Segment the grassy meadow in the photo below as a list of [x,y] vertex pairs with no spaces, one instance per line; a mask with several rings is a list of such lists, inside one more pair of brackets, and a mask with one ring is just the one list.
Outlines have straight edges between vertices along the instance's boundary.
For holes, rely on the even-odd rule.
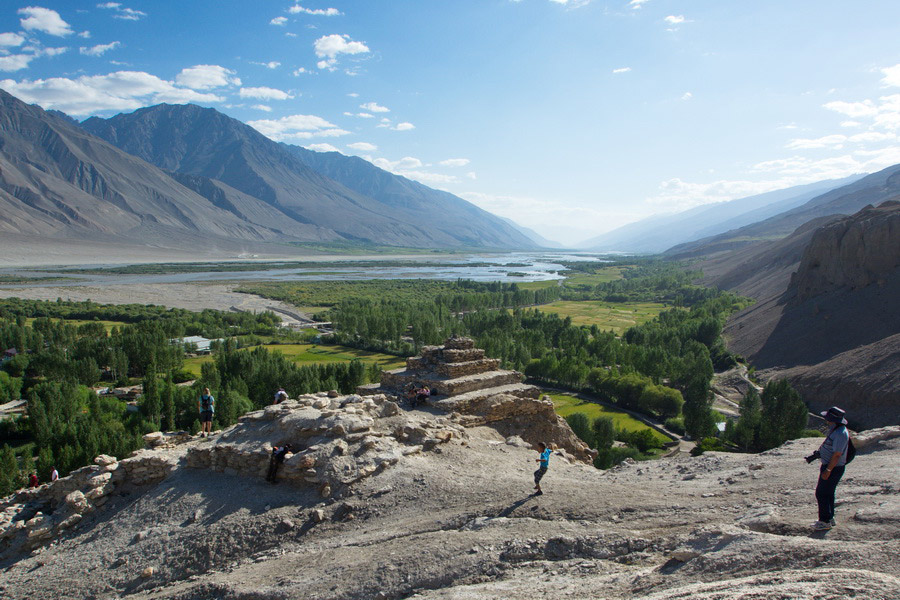
[[557,414],[564,417],[577,412],[584,413],[591,422],[598,417],[607,417],[612,418],[615,428],[631,431],[639,431],[643,429],[650,429],[654,436],[664,443],[671,442],[669,438],[623,411],[616,410],[600,404],[583,400],[566,394],[550,394]]
[[615,303],[602,301],[587,300],[583,301],[558,301],[539,307],[542,312],[558,314],[561,318],[571,317],[573,324],[588,326],[597,325],[600,330],[604,331],[611,330],[620,336],[628,328],[650,321],[666,308],[663,304],[650,302],[631,302]]
[[[366,364],[376,363],[384,370],[398,369],[405,366],[405,359],[390,355],[360,350],[342,346],[327,346],[312,344],[277,344],[265,346],[270,352],[279,352],[299,365],[317,363],[347,362],[357,358]],[[198,377],[201,375],[201,364],[214,360],[210,354],[205,356],[193,357],[185,359],[183,368]]]

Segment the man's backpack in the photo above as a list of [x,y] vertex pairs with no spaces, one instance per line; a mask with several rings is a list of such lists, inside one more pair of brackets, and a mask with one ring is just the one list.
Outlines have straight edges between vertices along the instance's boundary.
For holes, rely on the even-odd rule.
[[856,448],[852,441],[852,438],[848,438],[848,444],[846,457],[845,464],[852,462],[856,455]]

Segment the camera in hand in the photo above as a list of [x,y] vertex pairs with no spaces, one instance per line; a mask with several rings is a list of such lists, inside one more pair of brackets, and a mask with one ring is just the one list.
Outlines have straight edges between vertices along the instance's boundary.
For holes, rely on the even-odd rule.
[[816,460],[820,458],[821,454],[818,450],[816,450],[809,456],[805,457],[805,459],[807,463],[811,463]]

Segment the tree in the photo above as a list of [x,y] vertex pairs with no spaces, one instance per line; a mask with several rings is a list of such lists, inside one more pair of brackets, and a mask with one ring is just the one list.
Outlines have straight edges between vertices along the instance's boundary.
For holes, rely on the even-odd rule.
[[163,397],[163,409],[165,430],[173,432],[176,428],[175,390],[172,372],[169,370],[162,395]]
[[762,419],[762,408],[760,395],[752,385],[740,403],[740,417],[734,426],[730,438],[738,447],[747,452],[756,452],[761,450],[760,441],[760,431]]
[[592,424],[594,447],[598,450],[602,450],[610,448],[613,444],[615,440],[615,427],[612,418],[608,417],[597,417]]
[[141,403],[141,407],[146,417],[150,422],[155,430],[159,430],[161,422],[162,405],[157,376],[155,359],[151,359],[147,367],[143,382],[143,386]]
[[808,417],[807,409],[800,395],[790,384],[787,380],[772,380],[766,384],[761,397],[761,409],[760,444],[764,450],[776,447],[786,441],[800,437],[807,423]]
[[588,418],[582,413],[572,413],[565,418],[573,432],[583,441],[590,446],[594,446],[593,433]]
[[21,487],[21,476],[15,454],[11,447],[7,444],[4,444],[0,456],[0,497],[4,497],[14,492]]

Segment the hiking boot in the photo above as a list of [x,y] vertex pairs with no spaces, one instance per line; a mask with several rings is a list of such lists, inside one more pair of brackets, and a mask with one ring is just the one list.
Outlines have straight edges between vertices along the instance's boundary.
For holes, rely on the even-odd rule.
[[824,531],[832,529],[832,525],[830,522],[816,521],[813,525],[813,529],[816,531]]
[[540,490],[538,490],[532,495],[537,496],[541,495],[544,493]]

